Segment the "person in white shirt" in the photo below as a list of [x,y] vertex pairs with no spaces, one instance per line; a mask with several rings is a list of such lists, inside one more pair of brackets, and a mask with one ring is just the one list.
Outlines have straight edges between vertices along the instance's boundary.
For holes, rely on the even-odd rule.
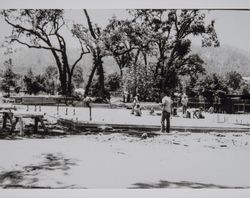
[[182,105],[183,109],[183,115],[186,116],[187,109],[188,103],[188,98],[186,94],[184,93],[181,100]]
[[131,114],[134,114],[134,111],[137,104],[139,104],[139,101],[138,96],[139,98],[138,93],[134,98],[132,106],[132,109]]
[[165,130],[168,134],[170,130],[170,117],[172,106],[173,101],[171,99],[169,95],[169,94],[166,93],[164,97],[163,96],[161,105],[162,109],[161,124],[161,132],[164,132],[165,124],[165,119],[166,121],[166,129],[167,130]]

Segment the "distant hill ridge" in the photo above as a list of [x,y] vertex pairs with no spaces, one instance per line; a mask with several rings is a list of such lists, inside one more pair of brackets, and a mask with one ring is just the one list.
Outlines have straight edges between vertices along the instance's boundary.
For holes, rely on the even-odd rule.
[[208,73],[213,73],[224,74],[227,72],[231,71],[235,71],[239,72],[242,76],[250,76],[250,52],[238,49],[234,47],[228,46],[223,46],[215,48],[213,47],[203,47],[193,46],[192,51],[194,53],[195,53],[199,54],[206,64],[205,67]]
[[[197,46],[192,46],[192,53],[197,53],[204,60],[206,64],[204,65],[208,73],[214,73],[223,74],[229,71],[233,70],[239,72],[243,76],[250,76],[250,53],[243,50],[240,50],[234,47],[228,46],[222,46],[217,48],[209,47],[204,48]],[[43,73],[46,67],[50,65],[55,65],[55,62],[50,52],[45,50],[30,49],[23,47],[18,49],[16,53],[13,54],[14,71],[21,74],[25,74],[29,68],[32,68],[33,72],[37,74],[39,73]],[[104,59],[104,64],[105,72],[108,73],[119,72],[118,68],[113,58],[108,57]],[[81,67],[83,67],[85,72],[86,78],[92,66],[92,59],[91,55],[85,55],[80,63]],[[79,51],[76,49],[68,49],[70,61],[74,60],[78,57]],[[8,58],[1,53],[0,56],[0,70],[4,70],[3,62]]]

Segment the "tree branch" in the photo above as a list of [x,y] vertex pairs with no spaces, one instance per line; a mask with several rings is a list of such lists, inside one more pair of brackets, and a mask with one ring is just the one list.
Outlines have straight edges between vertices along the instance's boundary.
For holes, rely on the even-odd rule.
[[[56,51],[61,52],[61,50],[53,47],[52,46],[50,43],[50,42],[47,36],[44,32],[42,32],[45,37],[47,38],[45,38],[40,34],[32,29],[28,29],[22,26],[15,24],[11,22],[5,18],[5,20],[8,24],[17,29],[19,29],[25,32],[28,32],[35,35],[40,39],[45,42],[45,43],[49,46],[51,47],[40,46],[30,45],[27,43],[21,41],[17,39],[12,39],[12,41],[16,41],[20,43],[21,44],[25,45],[30,48],[45,49],[50,50],[52,49]],[[19,36],[21,33],[22,32],[19,32]]]
[[85,16],[86,16],[89,28],[91,34],[94,39],[97,39],[96,35],[93,29],[92,22],[91,24],[90,18],[86,9],[84,9]]
[[45,39],[37,32],[32,29],[28,29],[22,26],[15,24],[11,22],[5,18],[4,20],[10,25],[15,28],[18,29],[22,30],[23,31],[28,32],[35,35],[39,38],[45,42],[46,42],[46,39]]
[[30,48],[42,49],[51,50],[52,50],[52,49],[56,51],[61,52],[61,50],[55,48],[42,46],[31,45],[21,41],[17,39],[13,39],[10,41],[15,41]]
[[71,70],[71,74],[72,74],[75,67],[82,58],[84,54],[86,54],[90,53],[90,50],[87,46],[87,51],[84,51],[83,47],[81,46],[82,51],[79,57],[72,66]]
[[175,21],[174,19],[175,25],[176,30],[177,32],[177,36],[179,31],[178,25],[177,22],[178,24],[178,18],[176,12],[176,10],[174,13],[175,17]]

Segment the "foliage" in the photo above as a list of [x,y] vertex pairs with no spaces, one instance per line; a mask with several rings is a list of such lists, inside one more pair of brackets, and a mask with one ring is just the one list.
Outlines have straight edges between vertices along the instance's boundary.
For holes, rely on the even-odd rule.
[[230,71],[232,72],[227,72],[225,76],[226,80],[226,84],[234,90],[235,90],[239,89],[241,84],[243,80],[242,76],[237,72],[235,71]]
[[17,76],[13,71],[12,59],[10,59],[6,61],[5,60],[4,65],[6,68],[3,74],[1,84],[1,89],[8,94],[9,97],[10,93],[11,88],[15,88],[16,86],[16,82]]
[[93,101],[93,102],[100,103],[106,103],[108,99],[109,101],[110,99],[110,94],[109,90],[105,89],[105,91],[103,97],[100,97],[99,94],[100,85],[98,84],[100,83],[98,79],[93,79],[90,89],[90,91],[88,95],[94,98]]
[[[189,76],[193,79],[197,78],[199,74],[205,74],[205,70],[203,66],[204,62],[197,54],[191,54],[191,37],[201,37],[203,47],[219,46],[219,42],[214,27],[214,20],[210,24],[206,24],[206,16],[203,11],[197,10],[165,10],[137,9],[135,10],[128,10],[133,20],[118,20],[115,18],[111,19],[105,30],[104,42],[106,47],[111,53],[115,59],[122,73],[123,68],[128,67],[132,70],[139,65],[146,68],[151,66],[150,71],[152,75],[150,81],[154,82],[152,84],[154,92],[158,91],[157,96],[164,90],[171,90],[172,92],[180,88],[180,76]],[[137,86],[133,91],[133,95],[137,90],[141,90]],[[147,92],[147,90],[142,90],[143,92]],[[138,84],[133,85],[138,86]]]
[[106,83],[105,81],[106,86],[109,91],[116,91],[120,89],[121,87],[121,76],[117,73],[114,73],[110,74],[108,77],[107,75]]
[[82,86],[80,85],[82,85],[84,81],[83,76],[83,71],[82,67],[78,66],[76,66],[73,76],[73,83],[75,88],[78,88]]
[[40,92],[47,92],[45,83],[45,79],[44,75],[37,75],[35,76],[32,71],[31,69],[30,69],[27,74],[27,75],[24,76],[23,80],[25,84],[26,88],[26,92],[29,94],[35,94],[35,95],[39,93]]
[[242,83],[241,88],[241,93],[243,96],[244,97],[249,97],[250,95],[250,88],[248,84],[246,83]]
[[45,69],[44,78],[44,86],[47,93],[52,95],[56,94],[57,90],[58,92],[59,86],[58,82],[59,80],[59,76],[57,68],[53,66],[49,66]]
[[72,78],[75,68],[78,63],[82,58],[84,54],[89,53],[88,49],[84,48],[84,44],[80,39],[79,42],[81,49],[79,57],[73,63],[69,63],[67,54],[66,41],[61,33],[62,29],[66,30],[66,23],[63,16],[64,12],[63,10],[55,9],[19,9],[17,10],[11,9],[9,10],[2,10],[1,14],[4,18],[5,22],[12,27],[11,34],[6,41],[6,46],[8,46],[14,42],[16,42],[29,48],[38,49],[49,50],[52,54],[54,58],[57,65],[59,75],[59,79],[61,84],[61,93],[64,95],[71,95],[72,91]]
[[212,104],[215,97],[215,96],[223,99],[228,92],[228,88],[223,78],[214,73],[214,74],[207,75],[202,78],[198,80],[196,89],[198,90],[198,94],[203,96],[210,104]]
[[154,66],[148,67],[144,66],[146,65],[141,64],[137,64],[137,65],[130,66],[127,71],[124,75],[125,75],[125,83],[130,94],[131,92],[132,94],[133,95],[137,94],[139,95],[139,99],[143,101],[157,101],[160,99],[159,90],[158,91],[155,85],[156,83],[158,83],[153,80],[153,73],[151,69]]
[[[219,46],[219,42],[215,30],[215,21],[207,22],[205,10],[187,10],[141,9],[129,10],[130,18],[132,19],[119,20],[114,17],[109,22],[107,26],[103,29],[91,21],[87,10],[83,10],[87,21],[87,28],[81,24],[74,24],[71,30],[72,35],[78,40],[81,49],[79,58],[69,64],[65,38],[61,34],[63,30],[66,30],[66,24],[63,10],[7,10],[1,11],[5,21],[12,27],[12,33],[9,39],[9,43],[16,42],[31,48],[49,50],[54,57],[57,65],[58,73],[53,76],[47,74],[50,70],[43,76],[38,77],[36,76],[30,77],[26,76],[25,81],[31,92],[34,79],[38,78],[39,84],[35,88],[54,94],[57,86],[56,83],[58,77],[60,84],[60,90],[63,95],[71,94],[74,87],[78,88],[82,83],[83,70],[78,65],[84,54],[91,53],[93,60],[93,64],[85,89],[85,97],[88,95],[94,95],[102,98],[109,97],[108,91],[114,90],[121,86],[131,94],[139,94],[142,100],[151,101],[159,100],[160,93],[167,90],[173,92],[183,90],[182,78],[188,77],[190,82],[186,86],[187,90],[193,95],[201,93],[210,101],[214,91],[219,95],[223,95],[222,92],[227,92],[224,88],[224,83],[216,75],[207,77],[197,82],[198,77],[206,73],[204,67],[204,62],[198,55],[191,52],[192,43],[191,38],[195,37],[201,39],[201,46],[206,47]],[[117,76],[111,76],[105,80],[105,73],[103,59],[106,56],[112,56],[119,67],[120,71],[120,78]],[[122,72],[127,68],[126,75]],[[231,86],[236,87],[237,82]],[[88,94],[91,88],[92,93]]]
[[160,82],[159,86],[161,90],[168,89],[174,89],[178,84],[179,79],[178,76],[183,75],[196,75],[200,73],[204,73],[203,60],[196,54],[190,54],[191,50],[190,51],[191,44],[190,37],[197,37],[201,36],[202,42],[202,46],[206,47],[215,46],[219,46],[219,44],[216,33],[214,29],[214,21],[207,25],[205,23],[206,16],[202,11],[196,10],[131,10],[130,12],[136,21],[149,28],[148,35],[149,33],[151,41],[149,44],[153,50],[150,54],[155,54],[157,61],[157,65],[154,72],[155,80],[158,78]]
[[99,97],[104,99],[104,101],[106,96],[105,83],[105,79],[103,63],[103,59],[107,54],[106,48],[104,47],[103,40],[103,32],[102,30],[97,24],[93,25],[91,21],[88,13],[86,9],[84,9],[84,13],[87,20],[88,28],[87,28],[80,24],[75,24],[72,30],[73,35],[78,38],[81,42],[85,43],[86,47],[92,55],[93,59],[93,66],[87,82],[87,84],[85,88],[85,98],[89,93],[89,92],[95,73],[98,77],[99,82],[94,85],[99,87],[98,92],[96,93]]
[[145,53],[150,53],[148,44],[150,40],[147,27],[135,21],[127,20],[117,20],[114,16],[109,22],[107,26],[104,31],[103,41],[106,48],[111,54],[114,58],[120,69],[121,74],[122,76],[122,70],[123,68],[131,66],[132,64],[136,64],[139,55],[145,55]]

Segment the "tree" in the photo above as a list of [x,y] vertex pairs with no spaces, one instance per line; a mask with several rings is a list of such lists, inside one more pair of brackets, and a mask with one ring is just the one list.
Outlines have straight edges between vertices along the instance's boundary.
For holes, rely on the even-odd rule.
[[217,97],[224,99],[226,95],[228,92],[228,88],[223,78],[214,73],[214,74],[207,75],[202,78],[199,79],[197,83],[197,89],[199,94],[206,98],[207,102],[211,105],[213,105],[214,98]]
[[93,26],[88,13],[86,9],[84,9],[84,13],[87,20],[88,28],[85,28],[83,25],[79,24],[75,24],[73,29],[72,32],[78,39],[85,43],[88,48],[92,54],[93,58],[93,66],[87,82],[87,84],[85,88],[85,98],[89,93],[90,87],[95,74],[95,72],[98,77],[98,82],[95,86],[99,87],[97,94],[97,96],[101,97],[101,98],[105,99],[105,93],[106,95],[105,86],[105,80],[103,62],[103,58],[107,55],[105,49],[103,45],[102,36],[103,32],[100,27],[95,24],[95,27],[94,24]]
[[139,62],[139,63],[128,68],[128,72],[126,74],[126,80],[127,88],[130,93],[134,93],[139,94],[139,99],[145,101],[157,101],[157,103],[160,97],[159,92],[154,86],[155,85],[153,72],[150,67],[145,66],[142,62]]
[[31,95],[31,94],[35,94],[35,95],[39,93],[39,92],[43,92],[47,93],[46,86],[46,80],[44,75],[34,75],[31,68],[30,68],[27,73],[24,77],[23,80],[26,87],[26,89],[27,93]]
[[117,73],[113,73],[109,75],[105,83],[106,83],[106,85],[109,91],[116,91],[120,89],[121,87],[121,76]]
[[154,70],[154,78],[156,83],[156,87],[160,87],[160,90],[168,89],[173,90],[178,84],[180,74],[181,75],[196,75],[205,71],[203,67],[203,60],[196,54],[191,54],[191,37],[202,37],[202,46],[208,47],[213,46],[219,46],[219,42],[214,27],[214,21],[207,25],[205,23],[205,15],[202,11],[196,10],[152,10],[144,9],[142,10],[129,10],[133,17],[133,21],[136,21],[149,28],[148,33],[151,40],[150,44],[153,51],[151,52],[157,60]]
[[33,92],[32,88],[32,84],[34,80],[34,75],[32,69],[30,68],[27,73],[27,75],[24,75],[24,76],[23,80],[26,87],[26,92],[31,95]]
[[[139,23],[135,21],[127,20],[117,20],[115,17],[110,20],[108,25],[104,30],[104,34],[103,38],[105,47],[111,54],[119,67],[122,81],[122,85],[124,94],[128,91],[129,96],[132,92],[133,95],[137,94],[137,90],[139,90],[137,82],[144,79],[142,75],[136,76],[139,74],[138,69],[144,68],[148,70],[148,56],[150,55],[149,42],[151,42],[148,36],[148,30],[147,26],[143,26]],[[129,71],[129,75],[125,71]]]
[[35,95],[39,93],[39,92],[43,92],[48,93],[47,89],[46,91],[45,79],[44,75],[36,75],[34,81],[32,83],[32,91],[34,95],[35,93]]
[[48,93],[54,95],[58,90],[58,79],[59,81],[58,71],[56,67],[52,66],[48,66],[45,71],[44,77],[45,79],[45,88],[47,92]]
[[147,26],[143,26],[139,23],[135,21],[127,20],[117,20],[114,16],[109,22],[108,26],[104,30],[103,38],[105,47],[111,54],[114,58],[116,62],[119,67],[121,76],[122,78],[123,72],[123,68],[131,66],[137,62],[140,55],[144,57],[145,65],[147,65],[147,58],[146,56],[149,52],[149,48],[148,50],[150,40],[148,40]]
[[63,15],[64,14],[63,10],[55,9],[42,10],[30,9],[21,9],[17,10],[2,10],[1,14],[6,22],[12,27],[12,33],[6,42],[11,43],[16,42],[22,45],[26,46],[30,48],[37,49],[49,50],[52,54],[55,60],[58,70],[59,74],[59,78],[61,85],[61,94],[66,95],[72,95],[72,77],[76,66],[82,58],[84,54],[89,53],[89,49],[84,45],[83,41],[79,39],[79,43],[81,48],[81,51],[79,56],[73,63],[69,63],[67,49],[66,41],[60,32],[66,25]]
[[249,98],[250,94],[250,92],[249,85],[246,83],[245,82],[242,86],[241,90],[241,94],[244,96],[242,97]]
[[84,81],[83,76],[83,71],[82,67],[78,66],[76,66],[75,71],[73,77],[73,83],[76,88],[78,88],[82,85]]
[[[128,67],[136,73],[137,67],[139,65],[144,65],[146,69],[153,73],[152,86],[154,87],[154,91],[161,92],[165,89],[169,89],[173,91],[181,89],[181,76],[190,76],[192,84],[195,84],[194,80],[197,79],[200,74],[205,74],[205,70],[203,66],[204,62],[197,54],[191,54],[191,37],[200,37],[202,40],[202,46],[206,47],[215,46],[219,46],[219,42],[214,27],[214,21],[207,25],[205,22],[206,17],[203,11],[195,10],[160,10],[139,9],[135,10],[129,10],[129,14],[132,16],[132,20],[118,20],[115,18],[111,19],[107,27],[105,28],[104,41],[106,49],[110,51],[112,55],[115,59],[120,69],[122,76],[123,68]],[[132,94],[136,94],[137,83],[135,78]],[[155,94],[160,96],[160,93]]]
[[227,85],[233,89],[235,92],[235,90],[240,89],[240,86],[243,80],[242,75],[235,71],[230,71],[232,72],[227,72],[225,76]]
[[16,76],[17,76],[13,71],[12,59],[10,59],[4,62],[5,70],[3,74],[2,80],[1,83],[1,89],[5,92],[6,92],[8,97],[10,96],[10,92],[11,88],[15,88],[16,86]]

